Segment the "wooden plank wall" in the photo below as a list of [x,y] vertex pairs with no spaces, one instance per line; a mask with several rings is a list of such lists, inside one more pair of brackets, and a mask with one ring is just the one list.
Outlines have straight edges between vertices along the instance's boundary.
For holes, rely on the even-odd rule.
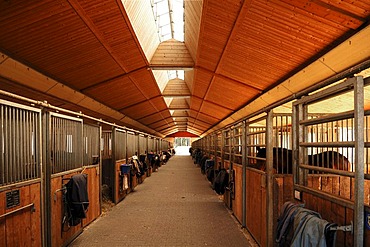
[[[129,188],[126,190],[121,190],[120,187],[120,179],[122,179],[120,176],[120,167],[121,165],[126,163],[126,159],[124,159],[116,161],[115,166],[115,183],[114,187],[115,199],[114,203],[116,204],[118,203],[125,198],[125,197],[129,192],[130,188]],[[130,178],[130,174],[129,176],[129,180]]]
[[32,212],[31,208],[27,208],[18,212],[0,219],[0,246],[24,246],[37,247],[41,246],[41,216],[40,193],[40,182],[35,183],[16,188],[20,193],[20,205],[6,210],[6,193],[12,190],[11,189],[0,192],[0,200],[4,203],[0,203],[0,215],[13,211],[21,207],[34,203],[35,212]]
[[[345,207],[338,204],[307,193],[303,193],[303,199],[306,204],[306,208],[319,212],[323,218],[330,222],[334,222],[340,225],[349,225],[353,219],[353,210]],[[341,176],[329,175],[324,176],[312,175],[308,177],[308,187],[318,190],[321,190],[328,193],[339,196],[346,199],[353,200],[354,198],[354,180],[355,179]],[[337,236],[336,246],[353,246],[353,237],[351,234],[338,231]],[[367,199],[369,195],[370,185],[370,181],[366,180],[364,185],[365,201],[365,206],[369,207]],[[370,243],[370,231],[365,229],[365,243]],[[369,244],[364,246],[370,246]]]
[[266,183],[266,175],[253,169],[247,169],[246,174],[246,226],[248,230],[260,246],[266,246]]
[[85,169],[84,173],[88,174],[88,188],[89,204],[89,208],[87,212],[87,218],[83,220],[81,224],[76,226],[72,226],[68,231],[62,231],[62,225],[61,225],[63,214],[64,206],[63,208],[62,192],[53,193],[63,187],[61,186],[69,181],[67,180],[62,180],[69,178],[78,173],[72,173],[65,175],[52,178],[51,183],[51,196],[52,194],[51,202],[52,242],[52,246],[64,246],[71,241],[81,232],[84,227],[100,216],[100,186],[99,188],[100,181],[99,176],[98,167],[89,167]]
[[101,212],[100,197],[100,185],[99,181],[100,181],[99,167],[95,165],[95,167],[86,168],[84,172],[84,173],[88,174],[88,184],[89,202],[89,207],[87,213],[87,218],[83,220],[83,224],[84,228],[86,226],[99,217]]
[[235,184],[234,189],[235,187],[234,194],[234,199],[232,205],[232,210],[235,216],[240,223],[242,222],[242,191],[242,183],[243,179],[242,178],[243,170],[241,165],[234,164],[233,168],[234,170],[235,177],[234,178]]
[[63,196],[62,192],[55,192],[62,188],[63,184],[67,184],[68,180],[63,181],[62,179],[67,179],[78,173],[73,173],[67,175],[55,177],[51,179],[51,196],[52,194],[51,203],[51,222],[52,228],[51,232],[52,236],[52,246],[63,246],[63,244],[72,240],[75,235],[79,233],[82,229],[82,224],[75,226],[71,227],[68,231],[62,233],[62,224],[61,226],[62,220],[64,207],[63,206]]
[[274,222],[276,222],[281,209],[281,208],[285,202],[294,200],[293,191],[293,176],[291,175],[274,175],[274,182],[273,186],[274,190],[273,192],[274,198]]
[[[334,222],[340,225],[349,225],[353,219],[353,210],[345,207],[338,204],[322,198],[313,195],[308,193],[303,193],[303,200],[305,203],[305,208],[318,212],[322,217],[324,219],[330,222]],[[353,237],[350,233],[346,233],[342,231],[337,231],[336,244],[337,247],[346,246],[353,246]]]

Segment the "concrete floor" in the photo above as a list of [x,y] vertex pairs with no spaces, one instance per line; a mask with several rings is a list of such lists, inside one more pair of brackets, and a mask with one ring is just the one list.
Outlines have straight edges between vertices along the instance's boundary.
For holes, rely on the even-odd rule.
[[141,184],[136,187],[134,192],[130,193],[126,198],[101,217],[84,229],[83,233],[72,242],[69,246],[84,246],[88,247],[101,246],[111,247],[118,246],[235,246],[256,246],[251,237],[241,227],[221,200],[219,196],[211,189],[210,184],[200,170],[193,162],[190,156],[184,156],[174,155],[167,164],[161,167]]

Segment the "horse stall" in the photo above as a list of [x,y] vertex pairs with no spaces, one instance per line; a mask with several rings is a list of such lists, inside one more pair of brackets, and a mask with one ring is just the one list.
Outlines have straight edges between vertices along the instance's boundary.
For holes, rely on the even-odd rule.
[[271,111],[247,120],[245,126],[246,149],[245,196],[245,226],[260,246],[272,246],[274,239],[277,220],[281,208],[285,201],[292,200],[293,195],[292,156],[291,148],[292,138],[291,125],[292,113],[274,113]]
[[[136,157],[138,154],[138,143],[139,145],[138,139],[138,135],[134,132],[128,131],[127,134],[127,141],[126,145],[127,155],[126,157],[131,161],[133,156],[135,155]],[[130,175],[131,183],[131,187],[130,185],[131,190],[134,190],[136,186],[140,183],[141,183],[141,178],[138,177],[136,173],[132,172]],[[129,163],[128,160],[127,163]]]
[[[47,114],[48,130],[48,140],[46,150],[50,150],[47,154],[46,166],[51,167],[51,176],[50,187],[51,191],[50,206],[50,211],[46,208],[50,212],[51,240],[52,246],[64,246],[74,239],[77,235],[81,233],[82,229],[100,215],[100,180],[99,157],[99,143],[100,131],[99,127],[84,124],[82,119],[52,112]],[[68,182],[75,176],[86,179],[83,184],[85,185],[88,199],[87,205],[84,206],[86,211],[84,217],[80,220],[73,219],[70,213],[68,198],[66,194],[68,191]],[[83,193],[82,186],[80,192]]]
[[0,150],[1,154],[0,159],[0,195],[2,203],[0,205],[0,246],[41,246],[42,240],[42,221],[43,215],[42,206],[43,197],[41,181],[41,110],[36,108],[26,106],[3,100],[0,100]]
[[353,77],[335,85],[314,93],[294,102],[293,106],[295,121],[293,133],[294,139],[294,149],[299,151],[295,161],[298,166],[294,187],[294,194],[297,200],[304,202],[306,208],[316,211],[327,221],[335,223],[340,226],[336,230],[336,246],[356,246],[360,245],[369,246],[370,240],[369,228],[366,229],[365,224],[369,227],[370,221],[370,163],[370,85],[369,77],[365,80],[361,77]]
[[244,141],[243,139],[245,128],[244,122],[235,125],[231,127],[230,131],[231,131],[230,135],[231,141],[230,140],[231,150],[231,162],[229,183],[228,190],[230,194],[231,206],[234,215],[239,222],[243,225],[243,207],[245,207],[242,202],[246,200],[243,195],[244,192],[243,187],[243,183],[245,182],[245,178],[243,174],[245,174],[244,164],[243,159]]
[[148,153],[148,138],[146,135],[140,134],[139,135],[139,159],[145,166],[146,172],[145,177],[147,177],[151,176],[150,162],[148,159],[147,155]]
[[108,199],[117,204],[119,202],[131,191],[131,178],[129,173],[125,173],[121,172],[121,166],[126,165],[127,149],[127,131],[124,129],[116,127],[113,127],[112,130],[104,130],[102,134],[103,159],[102,164],[102,177],[103,195]]

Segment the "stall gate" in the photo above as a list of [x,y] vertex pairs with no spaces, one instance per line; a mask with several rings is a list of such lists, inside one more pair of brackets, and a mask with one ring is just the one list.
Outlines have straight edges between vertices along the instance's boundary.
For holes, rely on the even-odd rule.
[[[370,224],[364,220],[364,212],[369,212],[370,177],[369,162],[370,132],[369,128],[370,116],[370,110],[364,111],[364,92],[368,92],[367,99],[369,99],[369,86],[365,87],[363,77],[354,77],[339,84],[305,97],[293,103],[295,120],[294,129],[294,144],[299,153],[295,162],[298,166],[294,187],[297,198],[305,202],[306,207],[320,213],[323,218],[353,231],[353,235],[349,232],[337,231],[337,246],[362,246],[370,241],[369,229],[364,230],[364,224]],[[326,106],[331,106],[331,113],[322,114],[312,117],[318,109],[322,110]],[[334,102],[340,102],[337,106]],[[368,79],[366,85],[370,84]]]
[[118,185],[118,173],[117,169],[120,170],[118,166],[126,162],[127,151],[127,145],[128,135],[126,130],[117,127],[113,127],[111,131],[103,131],[102,136],[102,145],[103,147],[102,154],[103,152],[102,170],[103,197],[114,202],[119,203],[118,194],[119,190]]
[[41,179],[41,110],[36,108],[21,105],[3,100],[0,100],[0,196],[1,205],[0,206],[0,246],[41,246],[42,242],[42,201]]
[[[46,230],[48,236],[45,245],[62,246],[67,244],[80,234],[83,228],[90,223],[100,215],[100,203],[101,199],[100,190],[100,151],[99,143],[101,130],[100,127],[84,124],[83,119],[52,112],[45,112],[45,116],[47,125],[45,150],[46,156],[45,167],[45,178],[46,184],[50,184],[50,192],[48,200],[45,204],[46,216]],[[68,220],[69,214],[65,195],[66,191],[66,185],[72,176],[83,173],[87,175],[87,190],[89,202],[89,207],[86,213],[86,218],[82,219],[80,224],[72,226]]]
[[293,196],[292,153],[292,130],[291,126],[292,120],[292,114],[286,113],[274,113],[270,112],[246,121],[246,128],[245,132],[246,140],[246,178],[245,188],[246,208],[245,219],[246,227],[260,246],[273,246],[277,219],[281,208],[285,201],[291,200]]
[[147,137],[141,134],[139,136],[139,149],[140,155],[146,155],[148,151],[148,144]]

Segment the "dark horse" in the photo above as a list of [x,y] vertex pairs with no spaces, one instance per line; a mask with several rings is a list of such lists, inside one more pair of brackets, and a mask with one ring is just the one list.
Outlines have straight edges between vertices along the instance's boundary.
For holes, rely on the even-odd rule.
[[[308,165],[334,169],[341,170],[349,170],[350,166],[349,160],[343,155],[338,152],[334,151],[327,151],[312,155],[308,155]],[[289,149],[281,148],[273,147],[273,163],[274,173],[292,174],[293,155],[293,151]],[[266,161],[262,160],[257,160],[255,165],[252,165],[252,167],[265,171],[266,169]],[[257,151],[256,158],[266,158],[266,148],[257,147]]]
[[[293,154],[292,150],[284,148],[280,148],[274,147],[273,150],[273,163],[274,173],[278,173],[291,174],[292,172]],[[252,167],[265,171],[266,169],[266,161],[264,160],[257,160],[255,165]],[[266,158],[266,148],[263,148],[257,147],[257,152],[256,157],[259,158]]]
[[350,168],[351,164],[347,158],[347,157],[335,151],[325,151],[320,153],[312,155],[308,155],[308,161],[309,165],[317,166],[321,167],[347,171],[351,169]]

